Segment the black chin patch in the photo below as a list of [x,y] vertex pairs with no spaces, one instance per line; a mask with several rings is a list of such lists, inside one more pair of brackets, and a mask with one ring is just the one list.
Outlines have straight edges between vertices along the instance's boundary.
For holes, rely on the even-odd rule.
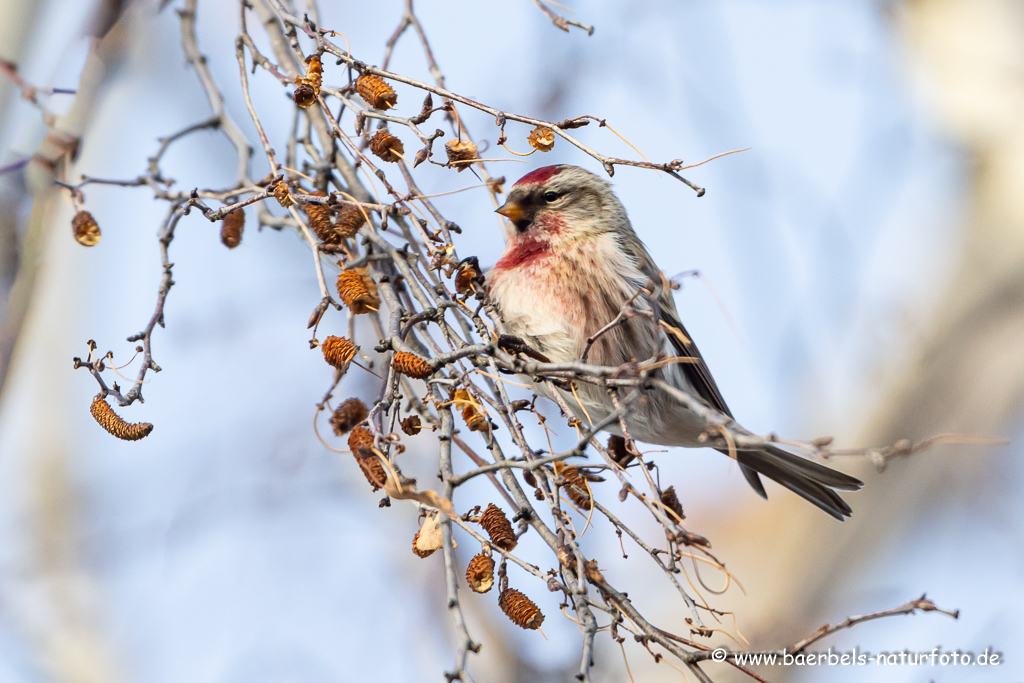
[[528,230],[532,223],[531,219],[526,219],[524,218],[514,222],[515,227],[520,234]]

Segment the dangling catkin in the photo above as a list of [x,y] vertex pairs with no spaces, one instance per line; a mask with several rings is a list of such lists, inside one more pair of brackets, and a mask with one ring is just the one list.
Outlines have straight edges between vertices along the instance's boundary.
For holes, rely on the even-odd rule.
[[149,423],[128,423],[116,413],[104,399],[97,396],[93,400],[90,411],[96,422],[108,432],[117,438],[128,441],[135,441],[143,438],[151,433],[153,425]]

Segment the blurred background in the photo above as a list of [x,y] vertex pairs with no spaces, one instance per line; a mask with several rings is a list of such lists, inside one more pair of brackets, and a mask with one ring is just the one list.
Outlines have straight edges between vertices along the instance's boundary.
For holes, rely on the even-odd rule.
[[[613,180],[637,230],[668,275],[697,269],[675,298],[737,419],[754,431],[804,439],[831,434],[842,448],[957,431],[1004,437],[1007,447],[945,446],[893,463],[880,475],[862,458],[830,462],[868,481],[864,491],[846,496],[856,514],[842,525],[773,485],[768,503],[754,496],[730,461],[713,452],[675,450],[658,457],[660,478],[679,490],[690,530],[712,539],[713,550],[744,586],[708,600],[737,614],[736,625],[755,649],[782,647],[848,616],[894,607],[922,595],[962,614],[957,621],[935,613],[862,624],[811,649],[1001,651],[1000,667],[824,667],[759,670],[770,681],[1015,681],[1024,678],[1024,625],[1024,469],[1021,453],[1024,359],[1024,4],[1010,0],[712,2],[574,3],[575,17],[597,31],[562,33],[528,0],[418,0],[416,7],[452,90],[498,107],[555,121],[587,113],[604,118],[651,159],[696,161],[730,149],[752,148],[687,172],[708,193],[701,199],[675,179],[620,167]],[[416,517],[406,505],[380,509],[350,456],[326,451],[310,428],[315,405],[330,385],[331,371],[309,347],[305,323],[320,297],[307,248],[294,233],[249,229],[239,250],[221,247],[217,228],[197,214],[182,219],[170,252],[176,280],[153,351],[162,372],[148,376],[145,401],[121,412],[126,419],[156,424],[142,443],[122,443],[103,432],[87,413],[96,382],[71,366],[91,338],[124,363],[153,309],[160,273],[156,233],[167,210],[146,188],[85,187],[86,205],[104,230],[100,245],[85,250],[71,238],[72,207],[33,165],[0,174],[0,681],[90,682],[440,680],[454,657],[439,555],[422,561],[409,552]],[[64,133],[83,140],[69,176],[135,178],[165,135],[209,117],[208,104],[182,53],[178,1],[159,12],[155,2],[8,0],[0,56],[36,87],[80,88],[80,95],[39,96]],[[542,604],[548,639],[514,629],[489,597],[464,596],[472,634],[485,645],[469,669],[477,681],[569,681],[578,664],[579,635],[542,584],[515,573],[511,582]],[[654,622],[684,634],[687,612],[664,577],[634,546],[623,555],[609,525],[594,524],[584,548]],[[256,140],[242,99],[234,51],[237,5],[203,0],[199,5],[198,40],[235,120]],[[321,3],[322,25],[345,33],[357,58],[376,64],[404,9],[401,1]],[[195,134],[170,149],[163,170],[184,188],[228,186],[234,180],[235,152],[213,131]],[[0,167],[53,149],[54,138],[11,79],[0,74]],[[458,250],[493,265],[503,246],[487,193],[478,190],[435,200],[463,228]],[[293,104],[262,70],[253,77],[254,98],[273,144],[287,137]],[[595,161],[559,142],[551,153],[489,167],[511,181],[540,164],[572,163],[600,172]],[[634,681],[678,680],[681,675],[629,642],[626,651]],[[629,681],[619,648],[599,634],[595,681]],[[391,69],[429,81],[418,43],[408,34],[397,47]],[[425,164],[416,179],[427,192],[470,186],[476,179]],[[436,469],[435,443],[422,435],[404,458],[425,483]],[[491,118],[460,110],[490,157],[504,157]],[[579,130],[581,140],[607,154],[637,156],[607,130]],[[373,397],[372,375],[351,372],[335,396]],[[621,512],[645,533],[657,533],[633,500]],[[707,665],[715,681],[749,680],[730,667]],[[481,487],[457,501],[459,509],[489,502]],[[511,147],[524,152],[527,129],[509,127]],[[616,485],[595,485],[598,499],[615,504]],[[343,317],[329,315],[321,333],[343,332]],[[417,93],[399,89],[400,103],[419,109]],[[328,62],[325,82],[345,78]]]

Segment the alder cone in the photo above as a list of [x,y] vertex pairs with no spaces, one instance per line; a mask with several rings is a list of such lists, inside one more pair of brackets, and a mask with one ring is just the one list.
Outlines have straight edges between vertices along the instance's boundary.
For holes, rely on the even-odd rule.
[[362,225],[366,222],[366,218],[362,210],[358,207],[346,204],[339,209],[335,220],[334,231],[340,238],[348,239],[355,236]]
[[[317,236],[321,241],[327,244],[338,244],[341,240],[330,221],[330,211],[325,205],[309,202],[303,204],[303,210],[309,219],[308,223],[310,228]],[[318,190],[311,193],[312,195],[316,196],[327,197],[326,193]]]
[[592,507],[588,484],[580,469],[574,466],[564,464],[556,461],[555,466],[556,471],[565,481],[564,490],[571,500],[581,509],[589,509]]
[[226,215],[222,221],[221,232],[221,241],[223,245],[229,249],[235,249],[241,242],[244,229],[245,215],[243,210],[239,209]]
[[469,160],[474,160],[478,158],[477,146],[469,140],[463,140],[455,139],[446,143],[445,148],[448,158],[448,165],[456,167],[459,172],[461,172],[470,166]]
[[345,337],[329,336],[321,343],[321,347],[325,361],[332,366],[342,370],[346,370],[354,357],[359,347],[353,342]]
[[415,379],[425,379],[429,377],[433,374],[433,370],[426,360],[414,354],[403,351],[394,352],[391,363],[397,372]]
[[662,503],[670,510],[678,516],[674,521],[678,522],[685,519],[682,506],[678,499],[674,486],[670,486],[662,492],[660,498]]
[[544,621],[544,616],[538,607],[526,596],[516,589],[506,588],[499,597],[499,606],[509,619],[514,623],[524,629],[533,630],[538,629]]
[[401,428],[404,433],[410,436],[415,436],[421,429],[421,421],[418,415],[412,415],[401,421]]
[[551,128],[542,126],[538,126],[528,135],[528,143],[535,149],[542,152],[548,152],[552,150],[555,143],[555,134]]
[[357,427],[350,433],[348,441],[349,448],[360,467],[365,477],[375,491],[381,489],[388,478],[380,459],[373,453],[373,434],[367,427]]
[[339,296],[345,305],[349,307],[353,314],[363,314],[379,309],[380,301],[375,285],[372,280],[356,270],[341,271],[337,279],[336,286]]
[[308,108],[314,104],[319,96],[320,90],[322,83],[322,64],[318,55],[311,55],[306,58],[307,70],[306,75],[297,79],[298,85],[299,86],[293,94],[293,101],[301,108]]
[[503,511],[491,502],[480,517],[480,524],[488,534],[493,545],[508,552],[514,549],[518,543],[511,524]]
[[288,208],[294,205],[295,201],[292,197],[287,185],[283,182],[279,182],[273,187],[272,194],[282,207]]
[[486,593],[490,591],[493,586],[494,580],[493,571],[494,573],[495,562],[492,557],[484,553],[480,553],[472,558],[467,567],[466,576],[467,582],[472,591],[479,593]]
[[90,212],[82,210],[74,215],[72,222],[73,235],[77,242],[83,246],[90,247],[94,246],[99,243],[101,236],[101,231],[96,221]]
[[404,153],[404,145],[398,138],[388,132],[387,130],[381,129],[370,140],[370,150],[379,158],[386,162],[393,163],[398,161]]
[[358,94],[373,108],[385,111],[394,107],[397,103],[397,93],[382,79],[374,75],[364,74],[357,79],[355,87]]
[[361,400],[354,398],[349,398],[343,402],[337,407],[329,421],[333,429],[334,433],[338,436],[342,436],[367,418],[368,414],[368,408]]
[[128,441],[137,441],[149,435],[154,427],[151,423],[129,423],[119,416],[104,399],[95,396],[90,408],[90,412],[98,424],[109,433],[120,439]]

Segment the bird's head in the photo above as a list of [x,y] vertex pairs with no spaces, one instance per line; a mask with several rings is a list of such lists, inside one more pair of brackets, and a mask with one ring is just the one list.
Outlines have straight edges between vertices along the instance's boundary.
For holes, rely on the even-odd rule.
[[507,201],[496,211],[509,219],[512,229],[507,231],[506,239],[510,242],[522,240],[570,243],[586,237],[617,230],[629,225],[624,209],[612,191],[610,183],[581,168],[568,165],[557,165],[537,169],[520,179],[510,190]]

